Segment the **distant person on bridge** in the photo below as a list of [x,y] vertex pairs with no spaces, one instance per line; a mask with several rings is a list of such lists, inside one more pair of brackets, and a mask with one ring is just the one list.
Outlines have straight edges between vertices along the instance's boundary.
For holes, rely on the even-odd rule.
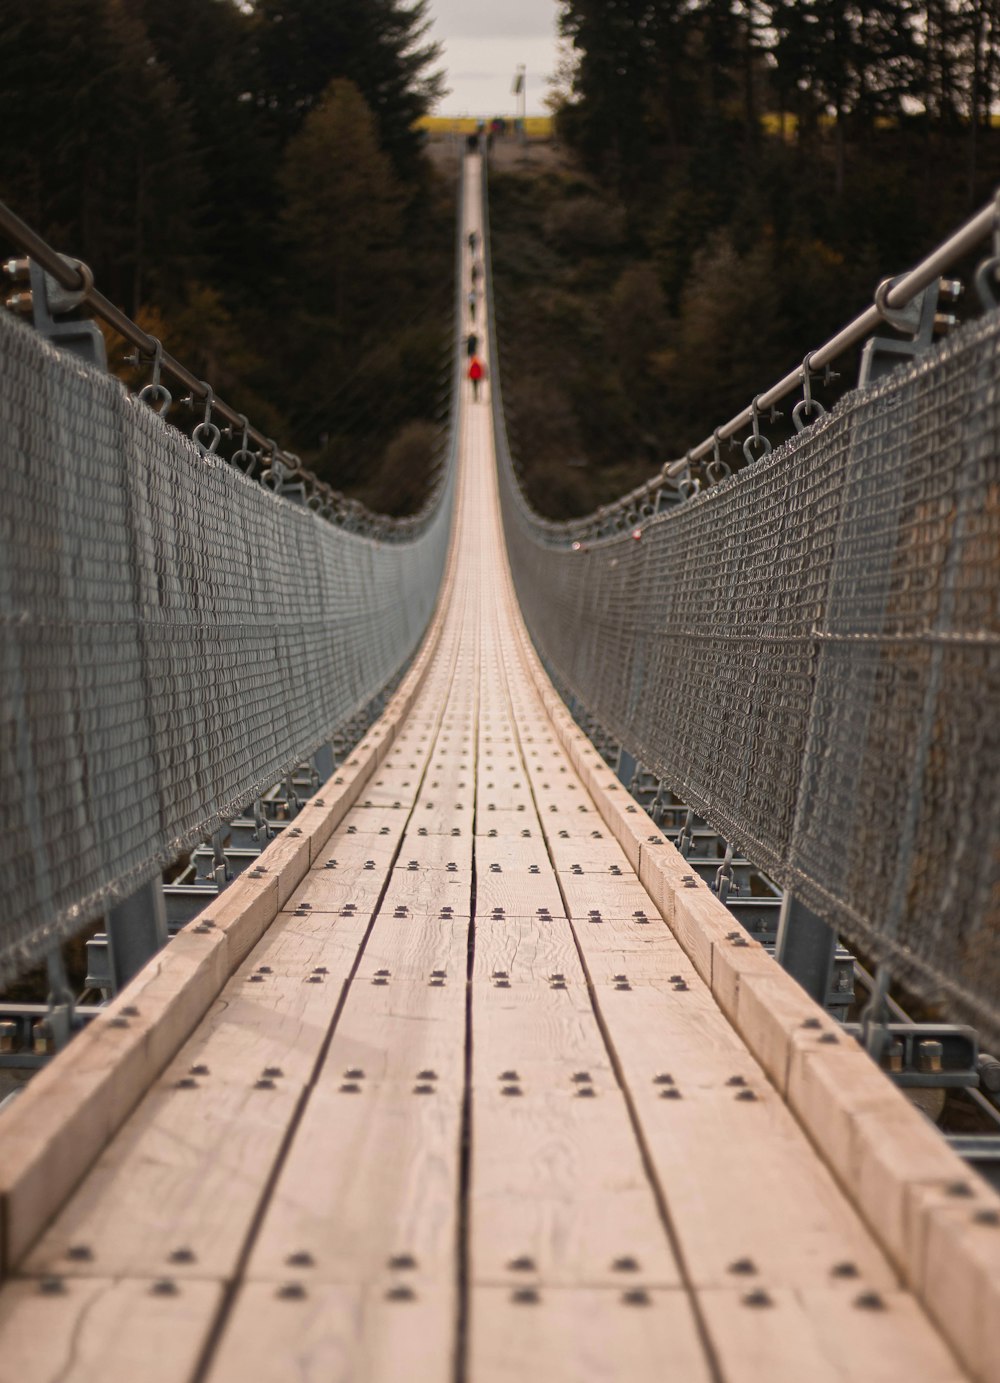
[[471,358],[477,354],[478,350],[478,337],[475,332],[471,332],[468,336],[466,342],[467,356]]
[[468,293],[468,303],[471,321],[475,321],[476,316],[477,294],[474,288]]
[[468,233],[468,242],[470,253],[475,257],[478,241],[478,235],[477,231],[473,229]]
[[485,377],[485,369],[482,362],[477,355],[473,355],[468,370],[468,377],[472,383],[473,395],[473,399],[478,402],[479,396],[480,383]]

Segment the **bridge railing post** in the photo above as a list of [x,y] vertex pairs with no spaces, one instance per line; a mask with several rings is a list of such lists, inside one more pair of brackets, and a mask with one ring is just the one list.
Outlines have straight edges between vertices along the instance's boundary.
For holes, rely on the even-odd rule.
[[783,967],[817,1003],[825,1007],[830,990],[837,944],[837,935],[834,929],[825,921],[790,893],[786,892],[783,899],[779,918],[775,956]]
[[168,937],[165,900],[160,877],[156,875],[129,897],[109,910],[106,921],[110,981],[112,993],[116,993],[166,944]]

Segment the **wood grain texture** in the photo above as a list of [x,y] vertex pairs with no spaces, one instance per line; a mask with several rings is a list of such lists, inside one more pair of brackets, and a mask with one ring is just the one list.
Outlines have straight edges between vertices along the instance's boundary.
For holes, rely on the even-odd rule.
[[402,919],[384,911],[376,921],[366,945],[357,976],[359,982],[369,980],[381,972],[387,972],[393,978],[429,982],[444,980],[452,984],[464,984],[467,967],[469,940],[468,918],[444,919],[437,915],[430,917],[412,916]]
[[449,1383],[454,1375],[454,1291],[447,1287],[413,1293],[402,1273],[395,1289],[333,1286],[305,1287],[305,1296],[282,1295],[282,1286],[251,1282],[241,1288],[206,1383],[343,1383],[396,1383],[409,1379],[423,1383]]
[[473,978],[482,982],[506,977],[513,983],[549,980],[554,975],[563,975],[569,983],[583,984],[585,980],[572,928],[564,918],[542,923],[538,918],[507,918],[495,920],[487,916],[477,918]]
[[[255,1071],[242,1085],[206,1077],[190,1078],[193,1089],[161,1084],[153,1089],[26,1258],[24,1273],[153,1278],[167,1274],[176,1278],[230,1278],[300,1097],[299,1087],[274,1081],[273,1088],[257,1089]],[[89,1259],[70,1257],[71,1246],[87,1245]],[[189,1250],[191,1259],[177,1263],[172,1256],[179,1250]]]
[[37,1280],[12,1281],[0,1288],[0,1383],[156,1383],[173,1383],[192,1376],[222,1299],[221,1283],[185,1281],[172,1293],[152,1290],[149,1280],[119,1281],[93,1277],[64,1279],[58,1292],[41,1291]]
[[411,1082],[421,1069],[435,1069],[440,1080],[461,1081],[464,1071],[465,1023],[464,979],[451,981],[440,987],[433,987],[426,982],[395,978],[373,977],[371,981],[355,982],[348,993],[320,1077],[321,1085],[339,1087],[349,1070],[361,1069],[368,1080]]
[[679,1285],[679,1274],[647,1178],[622,1095],[590,1081],[563,1091],[516,1095],[477,1090],[473,1107],[472,1176],[470,1193],[471,1269],[475,1283],[513,1284],[537,1280],[549,1286]]
[[472,998],[473,1034],[473,1083],[477,1088],[496,1089],[504,1072],[516,1071],[520,1085],[529,1093],[547,1088],[566,1089],[574,1074],[584,1072],[607,1079],[611,1064],[585,985],[570,984],[564,989],[537,982],[526,984],[495,980],[474,983]]
[[699,1300],[726,1379],[736,1383],[802,1383],[839,1383],[856,1379],[871,1383],[957,1383],[966,1377],[911,1297],[887,1290],[878,1294],[882,1307],[857,1305],[867,1295],[857,1282],[846,1279],[837,1290],[774,1288],[766,1284],[762,1290],[769,1304],[753,1306],[754,1288],[749,1287],[743,1292],[700,1292]]
[[381,1084],[365,1077],[314,1094],[272,1195],[247,1273],[257,1280],[283,1281],[293,1274],[292,1256],[308,1253],[311,1263],[304,1276],[309,1283],[364,1284],[392,1279],[391,1259],[406,1256],[414,1261],[405,1278],[412,1286],[445,1285],[452,1278],[458,1208],[457,1186],[461,1138],[461,1090],[449,1089],[445,1080],[418,1080],[415,1068],[408,1082]]
[[471,1305],[470,1377],[478,1383],[632,1383],[644,1380],[683,1383],[708,1383],[710,1376],[687,1295],[679,1291],[653,1291],[630,1301],[628,1291],[544,1289],[526,1300],[517,1290],[484,1287],[473,1290]]

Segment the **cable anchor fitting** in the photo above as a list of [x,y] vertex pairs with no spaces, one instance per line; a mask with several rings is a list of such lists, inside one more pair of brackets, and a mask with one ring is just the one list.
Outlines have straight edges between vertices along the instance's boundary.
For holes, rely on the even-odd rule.
[[770,441],[760,433],[759,410],[761,395],[756,395],[751,403],[752,425],[752,435],[746,439],[743,445],[743,451],[746,462],[751,463],[759,460],[771,453],[772,449]]
[[812,374],[810,362],[812,352],[808,352],[803,360],[801,368],[803,384],[803,398],[794,405],[792,412],[792,420],[797,433],[803,431],[815,415],[815,420],[826,414],[827,410],[819,401],[813,398],[811,384]]
[[172,403],[172,395],[161,382],[163,351],[162,343],[157,337],[151,337],[154,347],[151,382],[139,391],[138,398],[161,416],[165,415]]
[[205,392],[205,407],[203,419],[194,429],[192,433],[192,438],[202,455],[213,454],[217,449],[221,436],[220,429],[211,420],[212,411],[214,403],[214,391],[208,383],[203,381],[201,386]]

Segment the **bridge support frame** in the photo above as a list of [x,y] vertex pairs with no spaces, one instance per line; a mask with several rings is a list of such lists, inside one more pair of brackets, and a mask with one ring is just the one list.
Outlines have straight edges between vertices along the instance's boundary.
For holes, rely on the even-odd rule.
[[776,958],[783,967],[817,1003],[825,1007],[829,993],[837,945],[837,934],[830,925],[790,893],[786,892],[783,898],[779,920],[776,944]]
[[160,876],[156,874],[129,897],[109,910],[106,921],[110,983],[114,995],[168,942],[165,900]]

